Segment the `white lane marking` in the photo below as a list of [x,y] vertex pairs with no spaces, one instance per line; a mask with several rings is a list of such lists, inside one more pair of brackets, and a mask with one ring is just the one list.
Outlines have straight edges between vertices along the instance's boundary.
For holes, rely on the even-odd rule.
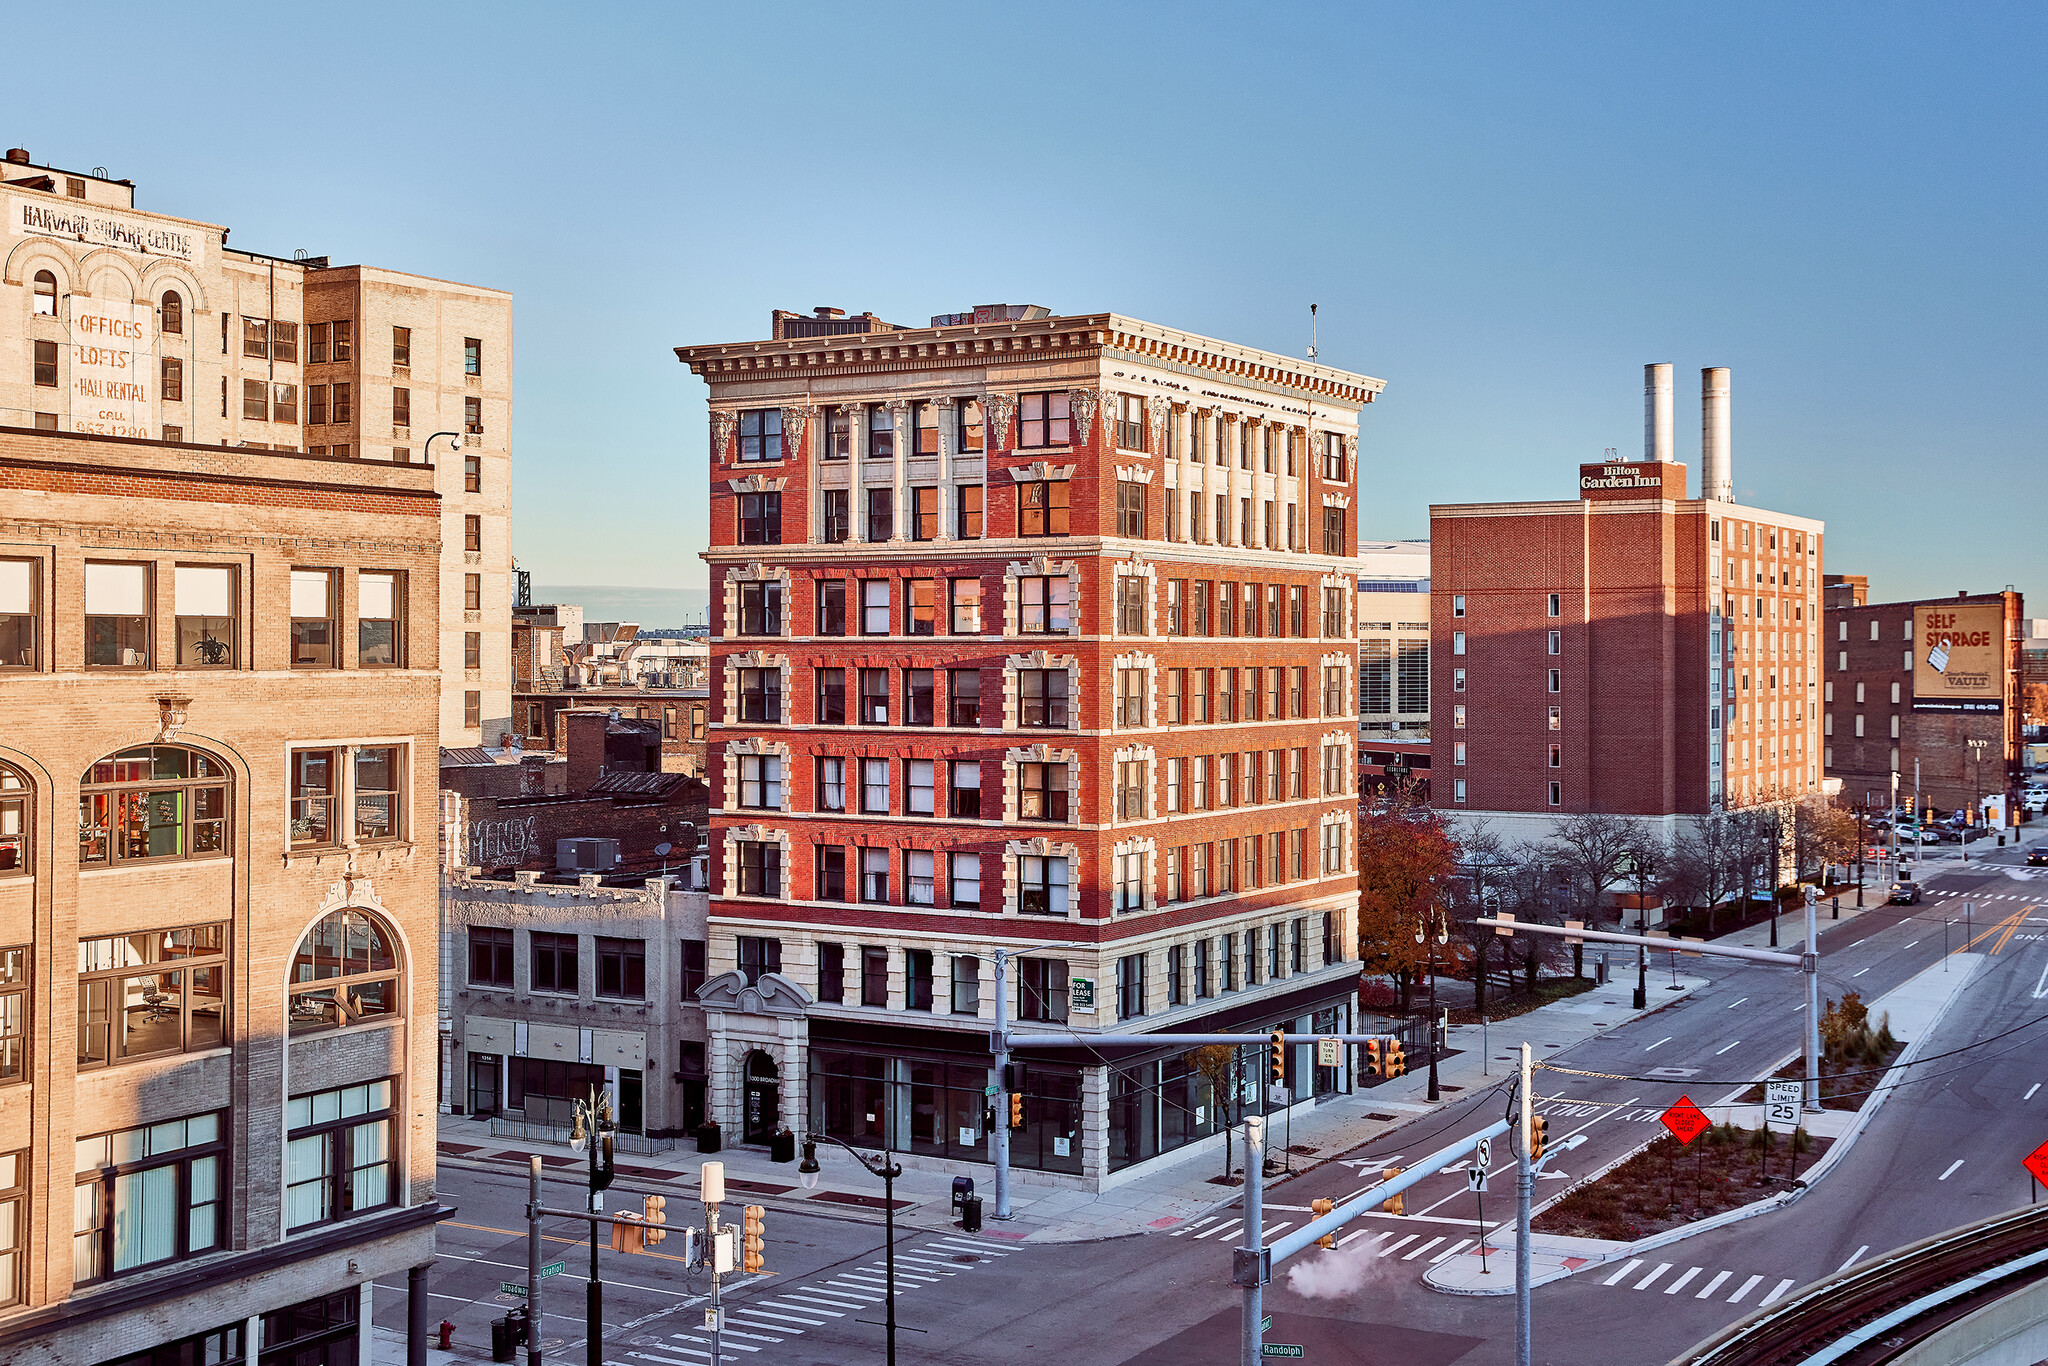
[[1903,947],[1909,949],[1916,946],[1921,940],[1916,940]]
[[1858,971],[1852,975],[1852,978],[1859,977],[1871,970],[1867,967],[1866,968]]
[[2033,999],[2042,999],[2048,996],[2048,968],[2045,968],[2032,993]]
[[1732,1003],[1726,1009],[1733,1009],[1747,1001],[1748,997],[1743,997]]
[[1647,1289],[1654,1282],[1666,1271],[1671,1269],[1672,1264],[1666,1263],[1661,1263],[1631,1288],[1638,1291]]
[[1182,1236],[1198,1228],[1204,1227],[1214,1221],[1218,1216],[1208,1215],[1184,1224],[1173,1232],[1170,1236]]
[[1702,1290],[1695,1294],[1695,1299],[1706,1299],[1711,1297],[1725,1281],[1731,1277],[1731,1272],[1724,1270],[1717,1273]]
[[1618,1283],[1642,1264],[1642,1259],[1633,1259],[1602,1283],[1603,1285],[1612,1286]]
[[1801,1002],[1793,1007],[1793,1013],[1798,1013],[1802,1011],[1806,1008],[1805,1003]]
[[1420,1234],[1409,1234],[1392,1243],[1375,1250],[1374,1255],[1383,1256],[1390,1255],[1401,1247],[1417,1238]]
[[1450,1247],[1430,1259],[1432,1265],[1440,1263],[1456,1255],[1475,1241],[1471,1239],[1461,1239]]
[[1764,1279],[1761,1275],[1752,1275],[1734,1294],[1729,1297],[1728,1303],[1733,1304],[1741,1302],[1748,1293]]
[[[899,1267],[895,1274],[899,1280],[906,1280],[929,1284],[941,1284],[941,1278],[936,1276],[907,1270]],[[863,1268],[864,1271],[872,1271],[881,1276],[886,1276],[887,1272],[885,1268]]]
[[1782,1280],[1774,1289],[1759,1302],[1759,1308],[1766,1307],[1795,1285],[1793,1279],[1787,1278]]
[[1220,1224],[1195,1236],[1199,1239],[1205,1239],[1222,1234],[1226,1234],[1241,1226],[1242,1219],[1232,1219],[1226,1223]]
[[[840,1278],[836,1278],[825,1284],[835,1287],[852,1286],[852,1293],[847,1293],[847,1297],[870,1303],[877,1303],[886,1295],[886,1284],[875,1281],[863,1281]],[[871,1292],[881,1291],[884,1295],[876,1295]],[[820,1288],[818,1293],[827,1293]],[[805,1287],[809,1289],[819,1289],[814,1287]]]
[[1688,1283],[1702,1272],[1703,1268],[1695,1266],[1689,1269],[1680,1277],[1670,1285],[1666,1287],[1663,1292],[1668,1295],[1679,1293]]
[[1401,1260],[1412,1260],[1426,1253],[1432,1248],[1442,1243],[1447,1239],[1443,1236],[1439,1236],[1421,1244],[1413,1250],[1407,1253]]
[[[854,1298],[811,1299],[799,1291],[783,1292],[782,1299],[798,1302],[801,1307],[809,1308],[814,1312],[821,1312],[831,1314],[835,1317],[844,1317],[844,1311],[854,1308],[856,1304],[847,1302]],[[871,1302],[863,1298],[856,1302],[863,1304]]]
[[1715,1055],[1718,1056],[1726,1052],[1739,1045],[1741,1041],[1738,1039],[1717,1050]]
[[1644,1051],[1652,1051],[1666,1043],[1670,1042],[1673,1036],[1667,1036],[1655,1043],[1646,1047]]
[[[743,1338],[758,1342],[778,1344],[784,1341],[783,1337],[744,1332],[728,1325],[723,1332],[726,1338]],[[752,1324],[756,1328],[774,1327],[785,1333],[800,1333],[801,1330],[793,1330],[770,1324]],[[684,1336],[677,1334],[670,1336],[677,1337]],[[745,1319],[737,1321],[745,1324]],[[740,1344],[730,1344],[736,1346]]]
[[2041,1083],[2034,1083],[2021,1099],[2026,1100],[2031,1099],[2036,1092],[2041,1089]]
[[1945,1181],[1964,1163],[1965,1159],[1957,1159],[1936,1179],[1939,1181]]
[[1869,1245],[1863,1245],[1847,1258],[1838,1270],[1838,1275],[1846,1271],[1860,1260],[1869,1249]]
[[948,1275],[958,1274],[963,1264],[937,1258],[908,1250],[899,1250],[895,1256],[899,1263],[908,1262],[915,1266],[924,1267]]
[[857,1304],[869,1304],[877,1301],[866,1293],[851,1293],[843,1290],[833,1289],[826,1284],[817,1284],[798,1287],[805,1293],[828,1297],[822,1302],[831,1303],[840,1300],[850,1301]]

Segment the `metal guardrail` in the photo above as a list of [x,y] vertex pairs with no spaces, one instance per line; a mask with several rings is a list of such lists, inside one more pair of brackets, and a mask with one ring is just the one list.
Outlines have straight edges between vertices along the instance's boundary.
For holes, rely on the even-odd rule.
[[[2048,1269],[2048,1205],[2028,1208],[1953,1229],[1883,1255],[1868,1264],[1805,1286],[1770,1308],[1755,1312],[1674,1358],[1670,1366],[1779,1366],[1836,1361],[1868,1345],[1876,1336],[1981,1295],[2014,1276]],[[1880,1357],[1856,1356],[1859,1363],[1885,1359],[1925,1336],[1910,1332]]]

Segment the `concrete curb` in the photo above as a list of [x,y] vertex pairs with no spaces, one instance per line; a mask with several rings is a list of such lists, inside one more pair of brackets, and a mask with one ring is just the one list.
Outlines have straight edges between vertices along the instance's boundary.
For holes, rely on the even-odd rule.
[[[1903,1082],[1898,1074],[1914,1060],[1986,960],[1982,955],[1970,955],[1970,966],[1913,1041],[1904,1048],[1845,1133],[1831,1143],[1828,1151],[1809,1171],[1801,1184],[1777,1195],[1692,1223],[1625,1244],[1614,1244],[1610,1250],[1576,1268],[1565,1268],[1531,1277],[1532,1287],[1557,1281],[1586,1270],[1666,1247],[1688,1238],[1787,1207],[1799,1200],[1845,1156],[1894,1089]],[[1532,1217],[1571,1192],[1608,1173],[1655,1142],[1655,1136],[1594,1175],[1573,1185],[1532,1211]],[[1513,1285],[1501,1290],[1445,1286],[1433,1283],[1425,1273],[1424,1281],[1440,1293],[1467,1295],[1497,1295],[1514,1293]],[[1766,1075],[1772,1075],[1799,1052],[1774,1065]],[[1749,1089],[1747,1084],[1734,1094]]]

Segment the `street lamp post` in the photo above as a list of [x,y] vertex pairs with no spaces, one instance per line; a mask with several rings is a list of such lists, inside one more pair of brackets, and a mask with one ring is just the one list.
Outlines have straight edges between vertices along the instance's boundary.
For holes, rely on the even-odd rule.
[[883,1166],[875,1166],[857,1149],[830,1135],[807,1135],[802,1140],[802,1158],[798,1168],[800,1181],[806,1189],[816,1189],[822,1172],[816,1156],[816,1142],[822,1139],[842,1147],[871,1174],[881,1177],[885,1187],[886,1292],[885,1327],[887,1365],[896,1366],[896,1289],[894,1248],[893,1181],[904,1172],[900,1165],[889,1160],[889,1149],[883,1149]]
[[1417,943],[1427,943],[1430,996],[1429,1017],[1429,1069],[1428,1100],[1434,1102],[1440,1099],[1438,1061],[1438,1011],[1436,991],[1436,949],[1448,941],[1448,918],[1443,908],[1439,905],[1426,909],[1419,918],[1416,933]]
[[[602,1209],[602,1192],[611,1186],[615,1177],[614,1154],[614,1128],[610,1095],[591,1088],[588,1101],[576,1101],[570,1145],[573,1152],[583,1153],[587,1143],[589,1151],[589,1209],[594,1214]],[[592,1223],[590,1235],[590,1274],[587,1286],[587,1366],[602,1366],[602,1286],[599,1276],[597,1226]],[[533,1323],[531,1330],[538,1338],[540,1323]]]
[[429,436],[422,448],[422,463],[431,465],[431,447],[435,440],[446,437],[451,439],[451,451],[459,453],[463,447],[464,439],[461,433],[453,431],[436,432]]
[[1643,854],[1625,851],[1616,858],[1614,871],[1622,877],[1635,876],[1638,886],[1638,932],[1643,942],[1638,949],[1638,981],[1633,996],[1633,1009],[1642,1010],[1647,1008],[1647,880],[1651,870],[1649,858]]

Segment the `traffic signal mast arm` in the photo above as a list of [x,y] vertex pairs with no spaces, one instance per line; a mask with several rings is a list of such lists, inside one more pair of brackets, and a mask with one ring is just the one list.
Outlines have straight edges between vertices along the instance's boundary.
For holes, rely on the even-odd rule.
[[1509,1132],[1511,1125],[1505,1120],[1499,1120],[1481,1130],[1458,1140],[1407,1166],[1399,1176],[1375,1185],[1334,1210],[1267,1244],[1271,1262],[1275,1264],[1314,1245],[1318,1239],[1333,1233],[1358,1216],[1378,1207],[1391,1198],[1475,1151],[1482,1140],[1490,1140]]
[[[1271,1043],[1275,1033],[1115,1033],[1101,1034],[1078,1032],[1056,1033],[1009,1033],[1008,1046],[1012,1048],[1023,1046],[1072,1047],[1079,1045],[1127,1045],[1182,1044],[1195,1046],[1208,1045],[1258,1045]],[[1348,1045],[1399,1042],[1394,1036],[1384,1034],[1286,1033],[1279,1036],[1286,1044],[1310,1044],[1325,1040],[1333,1040]]]
[[1649,948],[1660,951],[1671,951],[1733,958],[1804,969],[1806,962],[1802,955],[1732,946],[1724,946],[1691,940],[1666,938],[1656,939],[1640,935],[1520,922],[1508,916],[1497,918],[1482,918],[1475,921],[1477,925],[1493,928],[1502,933],[1526,932],[1566,938]]

